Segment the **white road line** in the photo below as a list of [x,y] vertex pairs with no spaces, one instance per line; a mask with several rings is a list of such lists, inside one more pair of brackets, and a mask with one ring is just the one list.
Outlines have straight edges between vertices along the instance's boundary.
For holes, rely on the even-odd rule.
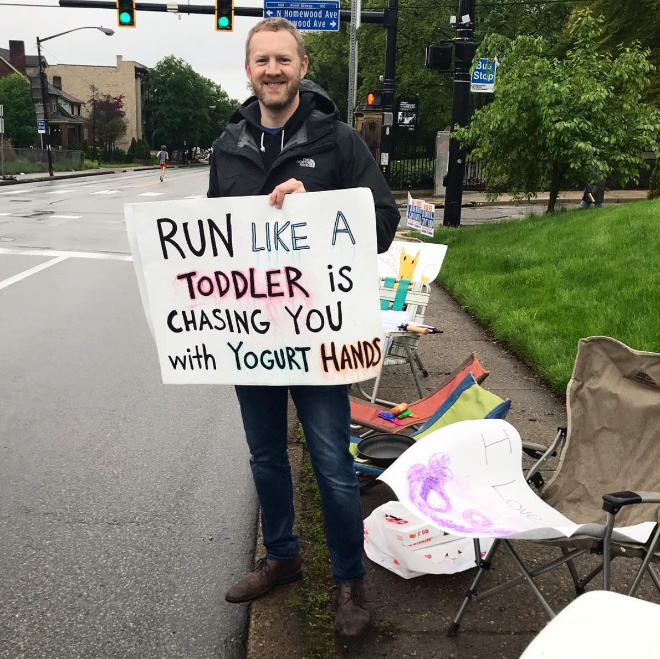
[[0,290],[20,281],[47,268],[57,264],[67,259],[67,256],[59,256],[46,262],[36,266],[14,276],[0,282]]
[[0,216],[8,216],[12,213],[4,212],[2,213],[0,213]]
[[21,194],[35,191],[32,189],[19,189],[17,190],[13,190],[5,192],[0,193],[0,194],[5,195],[10,195]]
[[202,199],[206,198],[206,195],[188,195],[190,196],[186,196],[185,199]]
[[60,190],[50,191],[45,194],[63,194],[70,193],[74,192],[74,190],[68,189],[63,189],[65,190]]
[[129,262],[133,261],[132,256],[114,253],[92,252],[82,252],[55,250],[20,248],[6,248],[0,247],[0,255],[5,254],[14,255],[37,256],[47,256],[71,258],[82,258],[102,260],[112,260]]
[[164,194],[165,193],[157,192],[145,192],[137,195],[138,196],[151,196],[149,197],[156,196],[160,196]]
[[91,194],[106,194],[104,195],[114,194],[120,192],[117,190],[102,190],[94,192]]
[[80,219],[81,216],[75,215],[52,215],[51,214],[50,219]]

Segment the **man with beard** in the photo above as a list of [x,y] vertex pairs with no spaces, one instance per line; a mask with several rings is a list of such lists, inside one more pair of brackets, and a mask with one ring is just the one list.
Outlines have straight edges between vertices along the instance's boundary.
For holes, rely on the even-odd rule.
[[[392,195],[365,143],[353,129],[340,121],[336,106],[316,84],[303,80],[309,65],[300,33],[290,22],[279,17],[259,21],[247,36],[245,69],[255,95],[241,106],[213,147],[208,197],[239,196],[269,194],[270,203],[281,209],[287,194],[361,187],[370,187],[374,196],[378,252],[385,252],[392,241],[400,216]],[[287,451],[287,397],[290,392],[302,425],[319,487],[334,577],[338,587],[336,629],[345,639],[361,636],[369,627],[369,616],[364,596],[363,527],[358,485],[349,448],[350,436],[350,412],[348,386],[235,386],[251,456],[251,467],[261,507],[263,538],[267,556],[225,594],[228,602],[247,602],[259,597],[278,585],[293,582],[303,577],[298,538],[293,532],[294,517],[292,480]]]

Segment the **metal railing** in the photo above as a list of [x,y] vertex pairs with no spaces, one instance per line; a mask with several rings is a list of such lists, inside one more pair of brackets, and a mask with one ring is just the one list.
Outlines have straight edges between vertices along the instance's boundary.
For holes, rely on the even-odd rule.
[[434,180],[435,154],[435,145],[420,146],[396,144],[390,167],[390,187],[394,189],[403,190],[432,188]]
[[[4,157],[5,174],[37,173],[48,172],[48,158],[46,149],[26,148],[4,148]],[[83,153],[79,151],[52,149],[52,156],[54,169],[59,171],[76,170],[82,169],[83,161]]]

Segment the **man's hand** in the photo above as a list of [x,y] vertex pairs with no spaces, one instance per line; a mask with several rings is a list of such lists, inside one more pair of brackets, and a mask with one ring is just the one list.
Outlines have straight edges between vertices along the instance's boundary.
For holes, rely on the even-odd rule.
[[292,178],[275,187],[269,196],[269,201],[271,205],[275,204],[278,209],[281,209],[283,204],[284,198],[286,194],[304,193],[306,191],[303,183],[296,179]]

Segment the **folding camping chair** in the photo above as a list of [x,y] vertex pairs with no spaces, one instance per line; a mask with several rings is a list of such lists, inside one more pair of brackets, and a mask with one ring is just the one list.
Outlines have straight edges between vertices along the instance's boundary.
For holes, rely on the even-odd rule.
[[399,433],[419,429],[435,413],[462,381],[468,373],[472,373],[476,381],[480,385],[490,373],[481,364],[478,359],[476,353],[472,352],[451,374],[446,377],[433,393],[409,404],[408,407],[414,415],[401,420],[399,426],[379,417],[379,413],[388,411],[391,406],[373,403],[351,396],[350,400],[351,410],[351,423],[354,430],[360,428],[367,429],[362,436],[371,432]]
[[[472,373],[468,373],[445,401],[419,430],[409,436],[418,441],[435,431],[457,421],[476,419],[505,419],[511,405],[509,398],[505,400],[481,387]],[[370,489],[379,483],[376,479],[384,470],[359,457],[358,450],[358,443],[363,438],[351,437],[350,451],[354,456],[354,467],[357,473],[373,477],[359,488],[362,493]]]
[[[417,351],[420,338],[420,333],[404,331],[387,332],[389,343],[380,374],[376,378],[372,392],[368,394],[359,382],[355,385],[364,397],[372,402],[380,402],[391,405],[395,403],[378,399],[377,395],[383,369],[389,366],[409,364],[420,399],[424,396],[418,372],[428,378],[428,373],[421,360]],[[426,283],[388,277],[380,279],[380,289],[381,311],[405,311],[412,322],[423,323],[430,295],[430,286]]]
[[[660,496],[660,354],[637,351],[609,337],[592,337],[580,340],[572,377],[567,388],[568,427],[565,433],[561,432],[539,462],[543,464],[551,453],[563,446],[556,472],[540,494],[545,502],[574,522],[588,525],[578,537],[526,541],[558,546],[564,555],[544,565],[527,569],[507,538],[498,537],[485,558],[478,563],[478,571],[456,616],[447,631],[448,637],[456,634],[470,601],[479,601],[523,583],[528,584],[549,616],[553,618],[555,613],[535,583],[534,578],[566,562],[578,596],[602,570],[603,574],[603,590],[611,590],[611,563],[614,557],[641,558],[642,562],[628,590],[628,595],[634,596],[644,575],[648,574],[660,592],[660,580],[650,565],[659,562],[660,527],[658,521]],[[504,584],[479,593],[479,586],[501,546],[508,551],[522,575]],[[636,542],[622,538],[614,529],[615,521],[619,528],[649,521],[655,524],[647,542]],[[573,560],[588,552],[604,556],[599,565],[580,579]],[[539,470],[536,464],[527,475],[527,479]]]

